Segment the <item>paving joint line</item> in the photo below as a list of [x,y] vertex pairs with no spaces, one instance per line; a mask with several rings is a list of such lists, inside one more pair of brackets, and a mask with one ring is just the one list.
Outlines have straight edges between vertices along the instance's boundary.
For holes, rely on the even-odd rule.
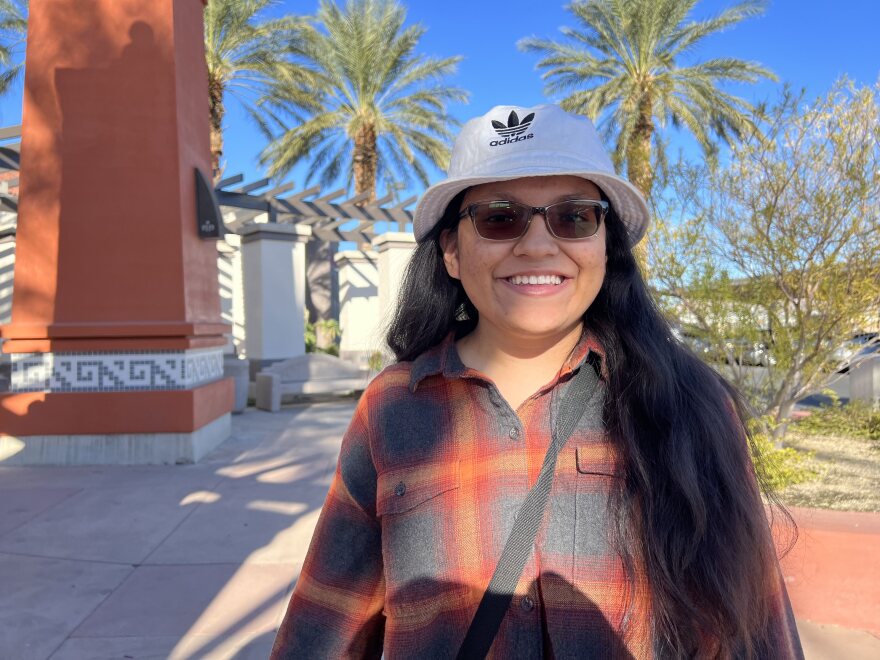
[[83,563],[94,564],[120,566],[124,566],[136,568],[138,564],[122,561],[115,561],[96,559],[90,559],[69,557],[46,555],[8,551],[0,548],[0,555],[8,555],[18,557],[23,557],[64,561],[83,562]]
[[[168,539],[172,535],[198,510],[207,503],[205,502],[197,502],[175,526],[140,560],[139,564],[144,565],[149,559]],[[215,475],[217,476],[217,480],[209,485],[210,490],[215,491],[219,485],[229,478],[220,475],[215,471]]]
[[[74,636],[83,623],[91,616],[111,597],[130,580],[138,568],[142,567],[149,558],[204,502],[199,502],[196,506],[191,509],[154,547],[149,553],[138,562],[129,564],[131,569],[115,588],[111,589],[108,594],[95,605],[71,630],[64,639],[59,646],[54,649],[47,659],[56,654],[63,644]],[[221,475],[217,475],[218,479],[209,486],[212,491],[226,478]]]
[[[41,516],[73,498],[86,490],[86,487],[80,487],[73,493],[41,510],[31,518],[20,523],[14,527],[0,534],[0,539],[11,533],[32,522]],[[14,489],[6,489],[9,490],[16,490]]]

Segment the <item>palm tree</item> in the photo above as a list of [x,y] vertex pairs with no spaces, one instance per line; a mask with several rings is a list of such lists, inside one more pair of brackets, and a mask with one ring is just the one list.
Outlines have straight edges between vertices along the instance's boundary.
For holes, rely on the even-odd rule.
[[[257,15],[278,2],[274,0],[211,0],[207,4],[204,17],[206,57],[208,69],[210,108],[212,165],[215,178],[219,178],[223,147],[222,126],[225,110],[225,96],[227,92],[239,100],[247,112],[262,128],[272,119],[271,109],[262,107],[257,100],[279,81],[295,82],[299,85],[289,85],[292,90],[304,90],[308,84],[307,72],[290,64],[291,46],[297,43],[297,34],[305,22],[302,18],[293,16],[262,19]],[[296,97],[299,102],[305,103],[306,99]]]
[[15,63],[16,50],[25,42],[27,30],[27,12],[28,4],[27,0],[0,0],[0,95],[5,94],[21,73],[24,64],[23,60]]
[[467,93],[444,83],[443,78],[453,72],[461,57],[436,59],[415,54],[415,49],[426,28],[419,25],[404,27],[406,9],[391,0],[347,0],[343,9],[329,0],[322,0],[316,16],[318,25],[308,25],[301,34],[299,61],[319,78],[319,84],[312,88],[314,106],[309,109],[296,100],[296,84],[278,84],[264,104],[299,113],[300,123],[282,130],[264,151],[263,158],[272,175],[282,175],[305,159],[311,164],[308,180],[317,175],[324,186],[345,175],[349,187],[353,181],[356,194],[368,193],[368,200],[374,200],[377,178],[393,190],[398,182],[409,183],[414,176],[424,184],[428,184],[427,162],[444,168],[448,165],[450,128],[458,123],[446,111],[447,102],[466,102]]
[[748,0],[727,9],[714,18],[697,21],[688,16],[698,0],[580,0],[567,7],[578,21],[578,28],[562,28],[564,43],[531,37],[518,42],[521,49],[544,55],[537,67],[545,69],[546,93],[568,93],[561,102],[564,109],[597,119],[604,111],[610,112],[605,123],[606,136],[615,141],[615,161],[619,169],[626,164],[628,178],[648,197],[653,185],[652,140],[662,161],[662,143],[656,129],[669,123],[689,130],[708,154],[714,150],[713,136],[729,142],[752,128],[752,106],[744,100],[719,89],[723,82],[754,82],[763,77],[776,80],[773,73],[756,63],[724,57],[687,65],[680,61],[707,37],[763,12],[763,2]]

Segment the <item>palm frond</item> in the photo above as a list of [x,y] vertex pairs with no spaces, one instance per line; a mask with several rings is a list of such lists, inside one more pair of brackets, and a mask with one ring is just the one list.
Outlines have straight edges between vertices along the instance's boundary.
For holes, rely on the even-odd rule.
[[[318,81],[313,71],[293,65],[291,58],[298,52],[301,33],[310,25],[307,18],[289,15],[278,18],[265,16],[267,10],[278,4],[276,0],[212,0],[206,4],[204,18],[205,53],[211,97],[212,129],[217,141],[222,144],[221,126],[227,95],[237,100],[264,135],[271,135],[280,122],[278,107],[271,102],[273,86],[303,88]],[[215,171],[219,169],[218,154],[215,150]],[[297,101],[307,103],[307,98],[296,94]]]
[[[687,129],[707,151],[715,148],[714,137],[729,142],[754,129],[749,102],[723,91],[723,84],[775,79],[774,73],[759,64],[728,57],[684,64],[679,59],[709,36],[760,14],[766,4],[760,0],[747,0],[725,10],[713,18],[695,21],[690,16],[698,0],[576,0],[568,8],[575,20],[573,26],[561,28],[562,37],[559,41],[532,37],[518,42],[519,49],[540,55],[536,67],[541,70],[547,95],[563,95],[561,103],[567,110],[584,114],[596,120],[603,136],[614,144],[614,160],[617,168],[630,161],[630,149],[644,142],[650,135],[655,149],[664,144],[656,128],[663,128],[669,122]],[[650,125],[637,121],[650,108]],[[666,160],[660,155],[652,160],[661,164]]]
[[467,92],[444,82],[456,69],[461,57],[432,58],[418,54],[417,48],[425,29],[419,25],[405,25],[406,10],[392,0],[346,0],[344,5],[322,0],[314,21],[300,30],[295,61],[318,85],[296,81],[271,86],[261,102],[281,113],[299,114],[300,125],[279,132],[261,156],[273,174],[285,173],[299,162],[309,162],[311,176],[319,176],[323,183],[343,176],[349,184],[354,180],[354,140],[372,134],[376,142],[358,147],[372,150],[376,163],[375,180],[358,182],[374,193],[377,181],[409,182],[413,177],[426,184],[426,162],[442,167],[447,162],[452,129],[457,123],[448,113],[448,104],[467,101]]
[[765,11],[766,3],[760,0],[748,0],[737,5],[726,9],[716,17],[700,21],[692,21],[677,27],[675,31],[670,33],[668,41],[664,44],[664,48],[674,57],[689,50],[696,44],[712,34],[725,30],[749,18],[757,17]]
[[21,75],[24,67],[23,54],[27,31],[28,0],[0,0],[0,95],[6,93]]

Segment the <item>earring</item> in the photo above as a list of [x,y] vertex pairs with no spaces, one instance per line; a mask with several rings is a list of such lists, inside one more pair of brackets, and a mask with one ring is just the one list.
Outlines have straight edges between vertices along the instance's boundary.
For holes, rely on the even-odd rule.
[[466,321],[470,319],[466,306],[463,302],[456,308],[454,317],[456,321]]

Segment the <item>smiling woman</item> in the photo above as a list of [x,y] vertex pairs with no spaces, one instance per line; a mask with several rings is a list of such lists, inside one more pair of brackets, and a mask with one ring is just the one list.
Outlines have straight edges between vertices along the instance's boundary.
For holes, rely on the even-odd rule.
[[[558,239],[551,232],[551,219],[557,219],[559,205],[565,200],[602,201],[598,186],[583,178],[559,175],[525,178],[514,181],[481,184],[467,190],[463,203],[473,220],[443,231],[440,237],[444,260],[449,276],[460,281],[470,301],[479,312],[480,321],[473,331],[458,341],[457,349],[463,361],[490,377],[514,410],[536,389],[531,380],[519,378],[518,365],[504,358],[517,355],[535,362],[530,370],[540,385],[550,381],[564,358],[576,345],[582,333],[583,315],[598,293],[605,275],[605,229],[598,221],[592,234],[578,239]],[[511,238],[491,239],[482,236],[479,228],[490,222],[480,208],[497,203],[491,200],[507,200],[532,207],[551,204],[550,210],[543,209],[543,221],[530,222],[524,214],[503,216],[505,224],[521,224]],[[584,210],[592,214],[593,207]]]
[[562,657],[631,658],[801,658],[802,654],[750,457],[742,407],[736,392],[676,339],[648,295],[631,250],[648,224],[648,210],[640,194],[616,173],[591,123],[553,106],[526,108],[504,106],[466,123],[455,145],[448,179],[428,189],[415,211],[414,229],[418,242],[386,340],[399,361],[381,373],[365,391],[343,442],[338,468],[272,655],[276,658],[324,657],[521,658]]

